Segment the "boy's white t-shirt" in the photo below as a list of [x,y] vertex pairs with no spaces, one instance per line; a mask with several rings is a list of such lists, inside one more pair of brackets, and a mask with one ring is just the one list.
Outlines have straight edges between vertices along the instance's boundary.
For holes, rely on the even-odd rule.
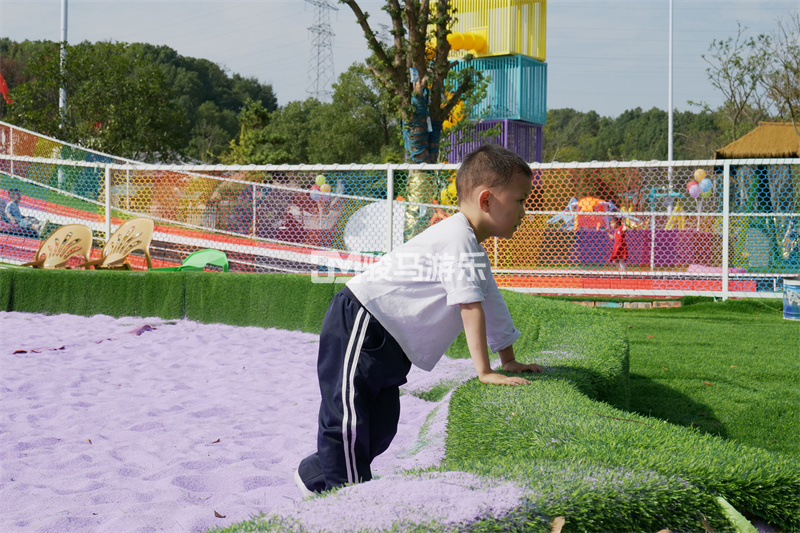
[[463,326],[459,304],[482,302],[485,314],[488,346],[494,352],[512,345],[521,335],[514,325],[507,307],[492,275],[488,256],[478,241],[465,215],[457,213],[434,225],[386,255],[348,282],[347,286],[361,303],[397,341],[411,362],[422,369],[430,371],[462,330]]

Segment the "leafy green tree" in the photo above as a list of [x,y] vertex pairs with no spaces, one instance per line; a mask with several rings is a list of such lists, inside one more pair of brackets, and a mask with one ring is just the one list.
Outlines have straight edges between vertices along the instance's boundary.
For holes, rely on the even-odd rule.
[[220,162],[220,155],[227,150],[231,139],[235,137],[238,131],[238,122],[236,114],[232,110],[220,109],[211,101],[204,101],[197,110],[188,147],[188,153],[205,162],[216,163]]
[[592,146],[599,130],[599,126],[601,117],[594,111],[586,113],[569,108],[563,109],[549,109],[547,115],[547,123],[543,129],[543,161],[589,161],[592,150]]
[[674,151],[675,159],[689,160],[694,159],[714,159],[715,150],[725,145],[723,119],[719,112],[710,112],[705,110],[699,113],[694,113],[690,111],[675,113],[674,118]]
[[260,103],[268,113],[277,110],[277,100],[271,85],[260,84],[257,79],[243,77],[238,74],[228,75],[222,68],[208,60],[182,56],[170,47],[138,43],[131,46],[133,50],[161,68],[175,91],[176,102],[185,112],[187,119],[185,129],[191,133],[186,152],[188,157],[211,163],[219,162],[221,153],[226,150],[239,129],[236,119],[248,100]]
[[[475,81],[481,76],[473,69],[468,68],[451,74],[452,64],[447,58],[450,48],[447,38],[452,23],[453,13],[447,0],[387,0],[384,9],[391,17],[393,42],[389,45],[380,40],[368,21],[369,14],[363,11],[356,0],[339,0],[350,7],[363,31],[372,54],[367,63],[370,71],[391,96],[391,110],[400,118],[407,157],[413,163],[437,162],[442,125],[458,102],[464,101],[475,88]],[[450,88],[445,86],[449,75],[451,80]],[[433,28],[433,36],[429,39],[429,28]]]
[[392,120],[384,104],[381,89],[363,64],[356,63],[339,76],[338,82],[333,86],[334,90],[331,103],[321,105],[313,122],[316,126],[309,136],[308,156],[311,163],[374,163],[383,162],[383,158],[394,152],[396,159],[402,160],[402,143],[398,142],[398,135],[396,121]]
[[[67,47],[67,55],[63,71],[60,66],[60,43],[44,42],[37,45],[26,62],[26,81],[14,87],[14,103],[8,107],[7,118],[11,122],[33,130],[90,148],[126,157],[139,157],[150,160],[178,155],[186,140],[181,127],[185,121],[183,112],[172,103],[173,92],[164,75],[160,70],[140,57],[126,53],[127,44],[106,42],[93,44],[86,42]],[[68,104],[63,117],[58,108],[58,93],[61,86],[66,87]]]
[[220,157],[223,164],[273,164],[294,163],[293,156],[289,151],[288,137],[276,132],[272,125],[270,112],[259,102],[248,100],[244,108],[238,116],[240,131],[238,138],[230,141],[230,149]]

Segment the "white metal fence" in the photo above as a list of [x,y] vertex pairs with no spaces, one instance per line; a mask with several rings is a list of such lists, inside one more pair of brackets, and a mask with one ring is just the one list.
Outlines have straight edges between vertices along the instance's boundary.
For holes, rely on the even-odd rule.
[[[79,222],[95,230],[95,256],[112,230],[127,218],[143,216],[156,221],[156,235],[151,250],[156,266],[179,265],[188,254],[202,248],[221,249],[228,255],[232,270],[244,272],[295,272],[313,275],[321,282],[337,282],[456,210],[450,191],[458,165],[239,166],[147,165],[100,154],[0,123],[0,202],[5,206],[19,190],[21,214],[48,223],[43,235],[5,220],[0,223],[0,261],[28,262],[49,230],[61,224]],[[800,159],[534,164],[533,190],[527,204],[527,217],[512,240],[493,239],[484,243],[500,286],[542,294],[649,296],[781,297],[784,278],[800,275]],[[627,253],[623,271],[610,261],[614,243],[609,231],[609,219],[618,215],[624,224]],[[132,258],[135,268],[145,268],[142,260]]]

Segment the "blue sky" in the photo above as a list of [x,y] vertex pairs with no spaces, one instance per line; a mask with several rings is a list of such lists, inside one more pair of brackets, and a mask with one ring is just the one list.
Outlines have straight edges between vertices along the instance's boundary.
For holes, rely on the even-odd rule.
[[[130,0],[68,0],[68,42],[107,40],[168,45],[182,55],[209,59],[230,71],[272,84],[280,104],[307,98],[309,64],[312,52],[312,34],[307,28],[313,24],[315,8],[303,0],[170,0],[152,1]],[[667,109],[668,96],[668,0],[609,1],[601,0],[551,0],[548,4],[547,34],[548,108],[570,107],[613,117],[634,107]],[[708,81],[702,56],[712,41],[735,37],[739,22],[753,35],[775,30],[777,17],[800,11],[800,0],[711,0],[707,1],[673,0],[673,104],[679,110],[694,109],[686,101],[704,101],[716,108],[722,101]],[[61,0],[0,0],[0,36],[17,40],[60,40]],[[338,11],[331,12],[330,21],[333,32],[334,70],[337,76],[354,62],[363,60],[367,54],[366,43],[349,7],[338,4]],[[381,0],[361,0],[362,8],[372,14],[370,21],[388,23]]]

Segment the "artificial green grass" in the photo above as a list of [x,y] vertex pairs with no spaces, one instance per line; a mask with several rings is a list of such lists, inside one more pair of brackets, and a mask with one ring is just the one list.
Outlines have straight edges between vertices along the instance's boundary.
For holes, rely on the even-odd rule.
[[747,445],[800,457],[800,322],[783,319],[781,300],[738,300],[718,301],[690,298],[679,308],[639,310],[629,309],[610,309],[609,314],[626,329],[631,351],[630,387],[632,411],[662,419],[677,425],[695,427],[706,433],[721,436]]
[[[731,529],[715,497],[720,494],[738,510],[753,513],[790,530],[800,529],[800,472],[793,458],[772,453],[621,410],[586,397],[574,384],[545,374],[531,377],[533,385],[515,388],[489,387],[472,380],[457,390],[451,398],[445,465],[448,470],[462,470],[484,475],[512,477],[526,484],[539,495],[531,508],[548,516],[565,515],[572,531],[654,531],[665,528],[675,531],[699,530],[701,512],[718,532]],[[551,470],[570,470],[570,476],[553,476]],[[629,476],[636,481],[628,485]]]
[[4,309],[23,312],[54,314],[66,313],[87,316],[102,314],[116,317],[125,316],[159,317],[173,319],[183,317],[184,273],[132,272],[68,270],[48,270],[21,268],[0,270],[0,304],[5,303]]

